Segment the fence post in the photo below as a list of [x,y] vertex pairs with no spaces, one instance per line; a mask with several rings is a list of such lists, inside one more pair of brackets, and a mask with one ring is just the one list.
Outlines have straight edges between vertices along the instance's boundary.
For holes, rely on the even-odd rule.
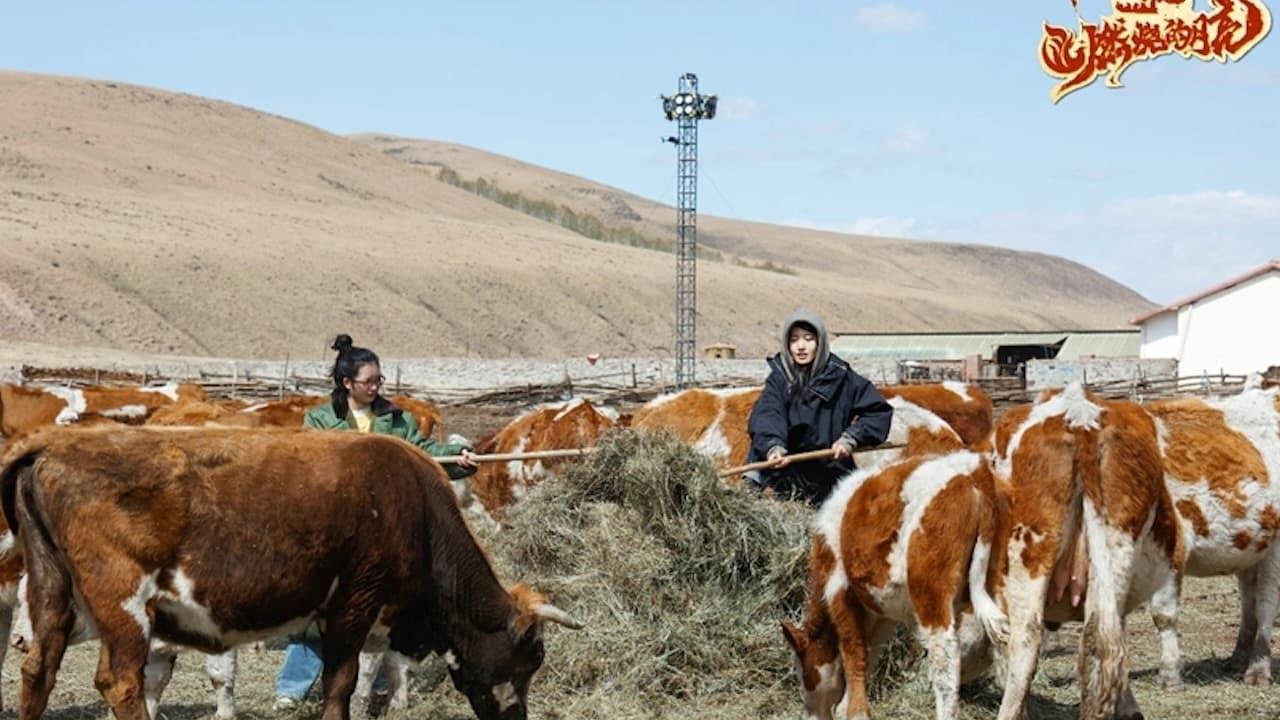
[[631,374],[632,382],[631,387],[634,389],[638,387],[636,365],[633,361],[631,364]]
[[287,352],[282,371],[278,392],[278,400],[282,400],[283,398],[285,384],[287,380],[289,367],[290,357]]
[[395,386],[395,393],[400,395],[401,391],[401,367],[398,361],[396,365]]
[[98,368],[94,368],[94,385],[100,385],[100,371]]
[[232,360],[232,376],[231,399],[233,400],[237,399],[238,379],[238,370],[236,362]]

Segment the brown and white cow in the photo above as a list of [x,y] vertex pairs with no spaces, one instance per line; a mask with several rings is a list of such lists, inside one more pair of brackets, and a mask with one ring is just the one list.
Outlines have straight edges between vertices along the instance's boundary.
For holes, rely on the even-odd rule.
[[1039,658],[1045,622],[1083,621],[1079,667],[1082,718],[1139,717],[1141,713],[1128,687],[1124,616],[1176,582],[1186,557],[1172,501],[1164,484],[1160,455],[1151,418],[1135,403],[1101,400],[1085,394],[1078,384],[1006,413],[995,430],[994,458],[997,486],[1008,498],[1008,514],[1001,524],[1000,549],[992,560],[992,594],[999,598],[1009,621],[1004,692],[998,718],[1012,720],[1023,716],[1027,695]]
[[[407,708],[407,659],[375,643],[375,647],[366,647],[360,658],[360,675],[351,702],[352,714],[361,719],[366,714],[376,673],[380,668],[385,674],[388,687],[388,712]],[[177,660],[183,647],[153,639],[144,673],[144,687],[148,717],[155,719],[164,693],[171,679]],[[235,684],[238,671],[238,648],[233,648],[222,653],[205,654],[205,669],[214,690],[215,719],[229,720],[235,716]],[[1,609],[4,625],[12,625],[9,644],[25,653],[33,644],[33,635],[29,605],[26,601],[27,576],[23,574],[17,585],[16,606]],[[99,639],[99,635],[85,608],[77,606],[73,629],[68,640],[68,646]],[[0,663],[4,660],[5,648],[0,646]]]
[[988,438],[993,427],[993,407],[989,395],[978,386],[952,381],[948,381],[938,384],[926,384],[889,386],[881,389],[882,395],[897,409],[908,403],[927,410],[940,418],[958,434],[965,447],[977,448]]
[[[887,443],[908,445],[908,451],[884,451],[866,459],[885,464],[907,454],[923,454],[956,447],[978,447],[991,432],[993,411],[989,397],[979,387],[953,382],[943,384],[891,386],[880,388],[881,393],[895,409],[895,417]],[[658,397],[636,411],[631,420],[631,427],[648,430],[669,429],[680,439],[712,458],[722,469],[746,464],[750,442],[747,427],[750,413],[761,392],[759,387],[714,390],[692,389]]]
[[882,468],[856,471],[841,483],[816,518],[810,563],[809,599],[802,627],[783,622],[783,632],[795,654],[809,718],[828,720],[843,695],[846,718],[869,717],[865,678],[878,653],[899,623],[917,628],[927,650],[937,718],[957,718],[960,684],[985,670],[991,659],[987,634],[1002,636],[1005,619],[987,590],[988,563],[997,534],[997,497],[989,462],[977,453],[965,450],[932,457],[911,457]]
[[[1020,718],[1039,657],[1044,621],[1084,620],[1080,669],[1084,717],[1136,717],[1140,712],[1128,688],[1123,629],[1123,615],[1175,581],[1184,558],[1171,501],[1163,485],[1158,447],[1150,418],[1135,404],[1090,399],[1078,386],[1007,413],[996,430],[994,450],[982,453],[994,489],[995,535],[984,581],[974,571],[966,578],[971,601],[1004,663],[1004,692],[999,718]],[[951,462],[952,477],[935,477],[933,484],[902,482],[902,490],[873,496],[856,516],[865,527],[912,515],[897,507],[914,507],[928,518],[929,489],[964,481],[985,488],[987,470],[972,470],[974,453],[964,449],[934,458],[908,458],[888,467],[857,472],[841,483],[819,515],[825,543],[839,551],[846,570],[824,570],[821,560],[811,566],[811,593],[822,585],[825,606],[815,609],[812,597],[804,628],[822,626],[820,610],[837,617],[835,605],[851,606],[831,589],[850,584],[848,566],[856,566],[866,588],[883,588],[889,577],[921,578],[894,597],[899,617],[920,622],[948,603],[961,616],[957,631],[965,628],[964,606],[955,593],[956,553],[974,549],[969,568],[980,567],[983,534],[956,512],[954,526],[939,525],[926,533],[912,533],[907,555],[900,548],[904,529],[866,531],[869,539],[830,533],[844,499],[913,467],[945,472]],[[828,645],[797,643],[788,632],[805,682],[808,707],[829,709],[837,677]],[[933,640],[942,653],[930,660],[941,717],[953,715],[952,687],[936,678],[956,678],[950,636],[943,634]],[[960,658],[982,660],[983,633],[959,632]],[[1007,627],[986,606],[984,595],[995,599],[1008,622]],[[865,711],[865,701],[849,695],[849,717]],[[860,603],[890,603],[864,588]],[[973,675],[982,664],[962,663],[964,677]],[[853,648],[855,666],[866,652]],[[877,630],[863,642],[876,643]]]
[[721,389],[690,389],[658,397],[636,410],[630,424],[632,428],[651,431],[663,429],[673,432],[678,439],[712,458],[721,468],[745,464],[750,445],[747,424],[751,411],[761,392],[761,387]]
[[441,466],[408,444],[389,436],[292,430],[114,428],[46,431],[19,442],[5,453],[0,484],[6,518],[17,529],[28,564],[34,641],[23,670],[21,720],[41,717],[80,602],[101,635],[104,652],[95,683],[120,720],[146,720],[142,674],[152,638],[212,652],[301,629],[316,619],[323,623],[325,720],[345,720],[366,638],[386,638],[391,649],[419,660],[431,651],[452,656],[451,676],[480,718],[525,718],[528,686],[543,657],[541,626],[546,619],[577,628],[577,622],[527,589],[504,590],[460,514]]
[[[26,601],[26,578],[23,554],[7,523],[0,516],[0,639],[0,664],[2,664],[10,644],[24,652],[29,648],[32,640],[29,611]],[[236,653],[232,650],[224,654],[207,656],[206,669],[214,688],[215,716],[219,720],[228,720],[234,716],[234,685],[236,670]],[[146,699],[149,715],[155,719],[158,704],[171,675],[177,648],[170,646],[162,645],[151,649],[146,668]],[[71,644],[95,638],[97,634],[85,627],[82,616],[78,616]]]
[[[1280,458],[1280,397],[1275,390],[1252,389],[1226,399],[1186,399],[1156,402],[1144,406],[1154,419],[1162,457],[1165,479],[1180,521],[1181,538],[1186,550],[1185,574],[1195,576],[1234,574],[1238,578],[1241,618],[1232,663],[1244,670],[1244,681],[1250,684],[1268,684],[1271,672],[1270,638],[1280,596]],[[1156,594],[1150,609],[1162,641],[1161,679],[1167,687],[1182,683],[1176,621],[1180,603],[1177,584]]]
[[[162,696],[172,676],[173,669],[181,650],[179,646],[153,640],[144,669],[144,688],[147,711],[150,718],[158,718],[158,710]],[[235,716],[235,697],[234,686],[237,673],[238,651],[233,648],[222,653],[205,655],[206,672],[214,688],[215,718],[219,720],[229,720]],[[4,611],[17,619],[12,623],[11,644],[24,653],[32,646],[33,638],[29,605],[26,601],[27,578],[24,574],[18,584],[17,605]],[[84,608],[77,608],[73,629],[67,641],[69,646],[100,638]]]
[[[236,400],[185,400],[156,410],[147,420],[146,424],[161,426],[193,426],[216,425],[232,427],[301,427],[307,411],[330,400],[328,395],[291,395],[278,400],[252,404]],[[388,398],[392,403],[414,416],[423,435],[429,437],[437,430],[443,431],[442,417],[438,409],[431,403],[406,396],[399,395]]]
[[140,424],[159,408],[183,400],[203,400],[208,398],[202,387],[195,385],[170,383],[162,386],[129,388],[45,386],[41,387],[0,384],[0,435],[11,437],[23,436],[43,426],[103,423]]
[[[567,402],[543,405],[520,416],[499,430],[475,443],[479,454],[502,454],[593,447],[601,436],[617,424],[618,416],[615,411],[592,404],[589,400],[579,398]],[[499,519],[505,506],[519,499],[527,488],[546,478],[562,460],[550,459],[484,463],[470,479],[470,491],[491,518]]]

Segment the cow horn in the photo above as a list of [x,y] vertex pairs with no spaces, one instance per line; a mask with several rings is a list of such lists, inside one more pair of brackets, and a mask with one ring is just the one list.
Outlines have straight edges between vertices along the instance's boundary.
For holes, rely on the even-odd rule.
[[533,610],[534,614],[541,620],[555,622],[566,627],[573,629],[582,629],[584,625],[563,610],[549,603],[544,603],[536,606]]

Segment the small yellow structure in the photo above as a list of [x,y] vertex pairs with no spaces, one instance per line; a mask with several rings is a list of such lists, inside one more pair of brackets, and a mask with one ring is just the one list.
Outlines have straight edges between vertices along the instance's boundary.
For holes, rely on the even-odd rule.
[[734,359],[736,355],[736,346],[731,344],[716,343],[708,345],[704,347],[704,357],[707,359]]

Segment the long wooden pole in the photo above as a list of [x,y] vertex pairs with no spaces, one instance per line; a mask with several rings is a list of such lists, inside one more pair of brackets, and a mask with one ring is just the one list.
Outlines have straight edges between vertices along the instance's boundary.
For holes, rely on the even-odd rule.
[[[768,460],[726,469],[717,473],[721,478],[733,476],[748,471],[771,468],[776,466],[776,461]],[[791,463],[830,458],[834,456],[834,449],[826,449],[810,451],[786,456]],[[903,448],[906,444],[884,444],[873,447],[855,448],[852,454],[857,454]]]
[[[577,457],[589,454],[595,451],[594,447],[587,448],[535,451],[516,453],[479,454],[473,456],[473,460],[478,463],[521,461],[526,460]],[[456,464],[462,461],[462,456],[458,455],[436,457],[433,459],[443,464]]]

